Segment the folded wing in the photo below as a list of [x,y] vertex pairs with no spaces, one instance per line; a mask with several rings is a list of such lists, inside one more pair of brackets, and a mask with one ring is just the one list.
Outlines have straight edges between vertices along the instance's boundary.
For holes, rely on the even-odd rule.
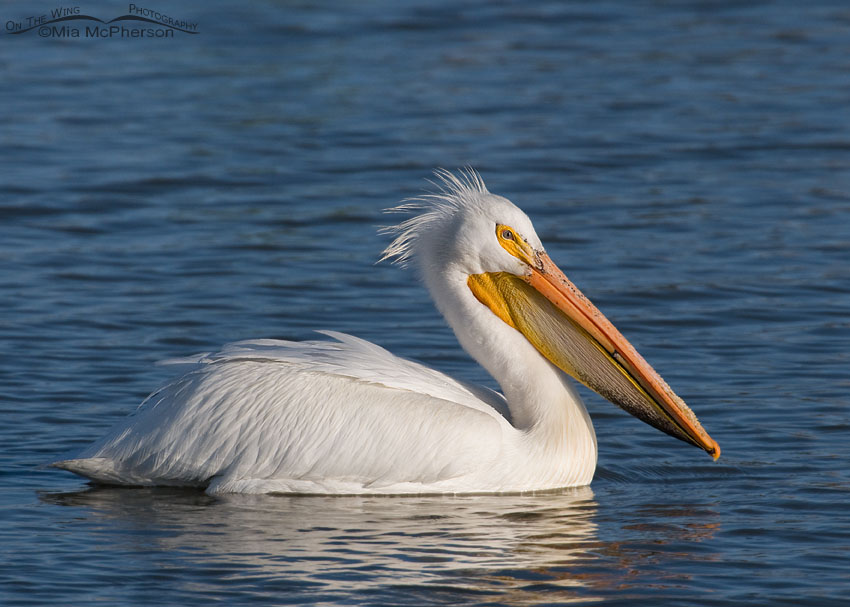
[[342,493],[398,486],[427,485],[473,473],[496,457],[507,422],[494,408],[502,397],[480,388],[471,388],[427,367],[395,356],[375,345],[347,335],[332,333],[338,341],[293,342],[265,340],[232,344],[217,353],[198,356],[191,371],[151,395],[138,410],[75,458],[53,464],[100,482],[141,485],[193,485],[223,492],[315,491]]

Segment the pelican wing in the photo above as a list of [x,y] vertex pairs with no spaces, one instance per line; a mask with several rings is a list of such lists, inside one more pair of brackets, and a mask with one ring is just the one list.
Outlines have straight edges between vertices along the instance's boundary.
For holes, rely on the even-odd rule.
[[181,359],[177,362],[192,362],[203,364],[249,360],[274,361],[296,365],[300,370],[340,376],[377,385],[423,394],[469,407],[492,415],[494,409],[505,415],[509,414],[503,395],[487,388],[458,381],[443,373],[417,362],[402,358],[373,343],[342,332],[321,330],[316,332],[332,338],[337,341],[310,341],[296,342],[283,340],[263,339],[235,342],[226,346],[218,353],[201,355],[193,359]]
[[150,396],[140,408],[77,458],[54,464],[100,482],[145,485],[162,484],[206,486],[210,492],[308,492],[339,493],[370,491],[413,492],[418,485],[432,489],[441,482],[470,474],[496,459],[508,422],[468,387],[418,363],[398,358],[378,346],[343,334],[329,333],[337,342],[293,342],[266,340],[233,344],[219,352],[198,357],[192,370]]

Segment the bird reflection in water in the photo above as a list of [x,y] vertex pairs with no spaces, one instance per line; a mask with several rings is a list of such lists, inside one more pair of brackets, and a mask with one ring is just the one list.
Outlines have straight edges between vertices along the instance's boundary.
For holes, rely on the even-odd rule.
[[[530,495],[431,496],[398,498],[361,496],[329,497],[266,495],[211,496],[185,489],[94,487],[80,492],[41,494],[41,501],[74,508],[72,525],[89,524],[94,545],[100,538],[119,554],[132,553],[135,560],[151,558],[151,569],[161,568],[163,558],[179,558],[186,576],[198,576],[185,582],[214,593],[226,582],[230,590],[252,592],[271,587],[295,600],[302,594],[379,596],[388,601],[397,595],[410,605],[438,590],[449,598],[531,604],[555,601],[602,600],[616,588],[636,584],[633,572],[652,550],[624,541],[603,541],[599,539],[598,505],[589,486]],[[671,513],[688,522],[663,526],[654,541],[661,543],[701,540],[714,534],[713,524],[698,528],[692,521],[710,519],[705,512],[646,512],[652,522]],[[636,521],[631,521],[621,528],[626,535],[634,535]],[[639,533],[651,536],[656,532],[649,526]]]

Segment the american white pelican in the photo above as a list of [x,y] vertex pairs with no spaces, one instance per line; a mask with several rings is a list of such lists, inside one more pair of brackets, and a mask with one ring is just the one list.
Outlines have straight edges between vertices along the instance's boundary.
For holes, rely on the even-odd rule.
[[497,380],[505,395],[459,381],[347,334],[323,332],[336,341],[295,342],[272,340],[240,342],[192,359],[192,370],[152,394],[136,412],[74,458],[52,464],[104,484],[171,485],[205,487],[208,493],[358,493],[403,494],[531,491],[590,484],[597,463],[596,437],[588,414],[567,373],[648,424],[719,457],[720,449],[699,423],[695,415],[592,303],[568,280],[547,255],[528,217],[507,199],[489,193],[477,173],[470,171],[456,176],[440,170],[441,191],[409,201],[393,210],[419,213],[389,230],[397,235],[381,258],[416,266],[436,304],[464,348]]

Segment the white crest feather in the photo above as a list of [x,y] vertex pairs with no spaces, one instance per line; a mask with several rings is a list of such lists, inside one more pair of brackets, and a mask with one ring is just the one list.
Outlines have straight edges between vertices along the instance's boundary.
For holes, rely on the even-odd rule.
[[479,173],[470,167],[459,170],[456,174],[444,169],[438,169],[433,172],[438,182],[428,180],[438,191],[405,200],[400,205],[386,210],[387,213],[420,213],[394,226],[382,227],[378,233],[395,235],[394,239],[382,253],[379,262],[390,260],[403,267],[407,266],[419,235],[432,223],[444,220],[451,216],[460,208],[480,199],[480,195],[489,193]]

